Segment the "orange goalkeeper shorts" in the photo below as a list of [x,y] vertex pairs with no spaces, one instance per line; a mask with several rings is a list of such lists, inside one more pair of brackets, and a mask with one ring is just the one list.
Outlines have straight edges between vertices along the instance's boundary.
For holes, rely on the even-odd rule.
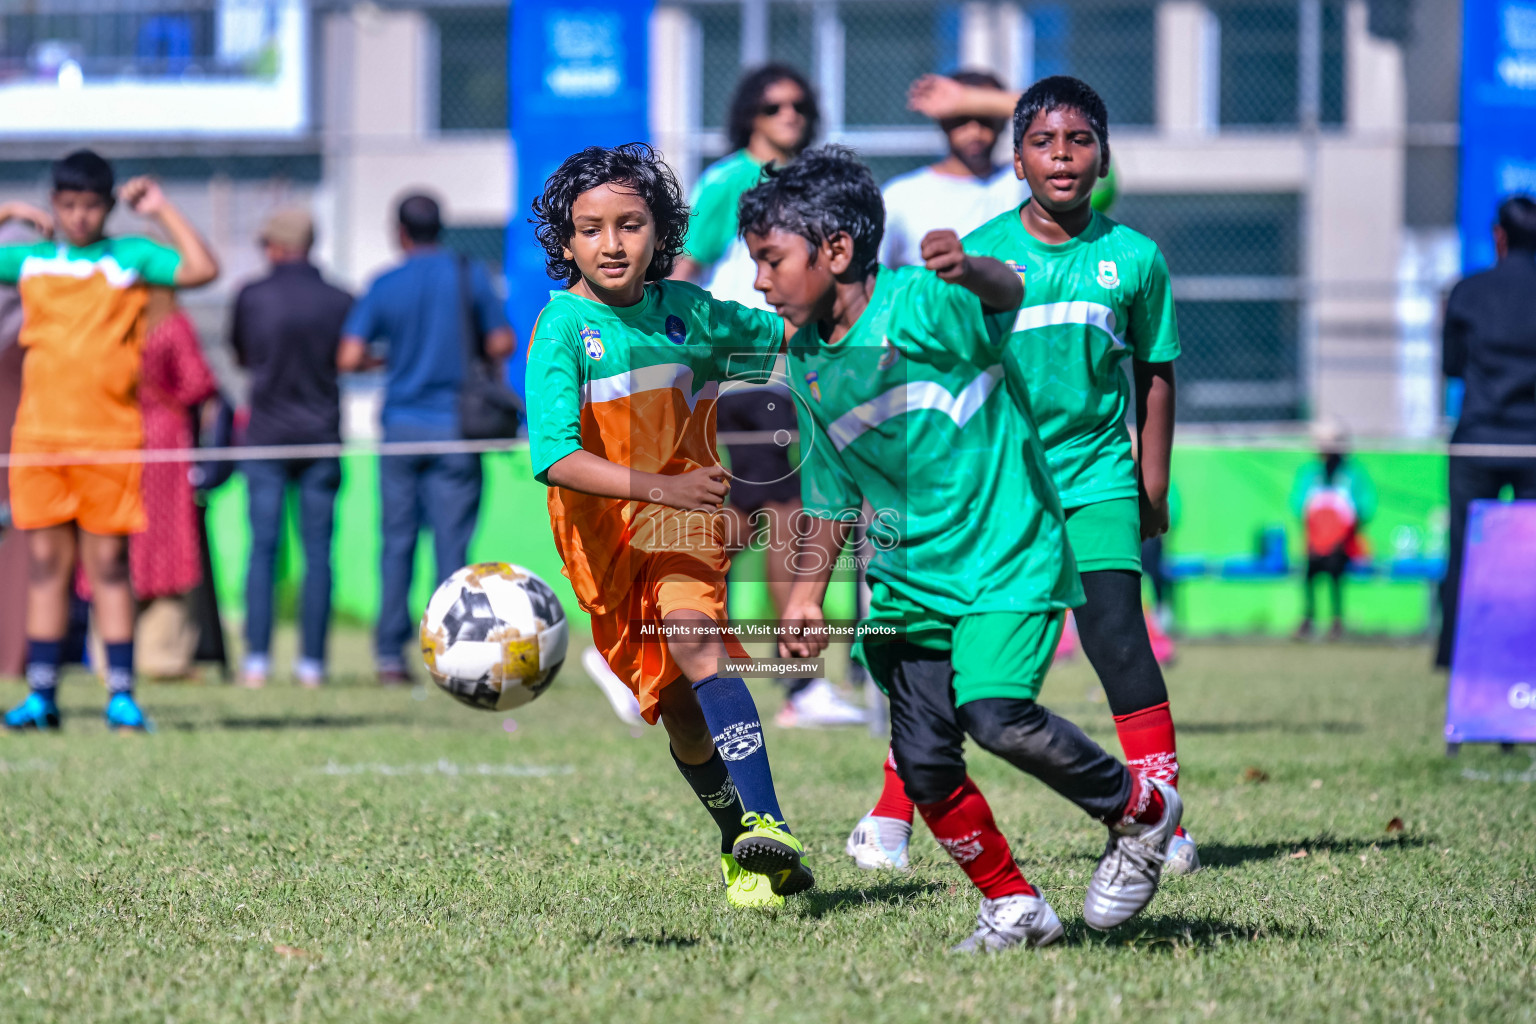
[[[689,685],[663,638],[654,630],[668,614],[688,610],[699,612],[722,624],[726,622],[726,581],[722,573],[685,554],[666,553],[650,555],[629,593],[628,607],[592,616],[592,632],[594,643],[618,677],[636,694],[644,720],[654,725],[659,717],[659,696],[664,688],[681,680],[681,685]],[[729,657],[742,658],[749,656],[734,635],[726,634],[725,643]]]
[[[147,526],[141,494],[142,463],[96,465],[39,466],[13,465],[9,468],[10,507],[13,525],[21,530],[39,529],[74,522],[83,530],[97,535],[123,535],[140,532]],[[13,442],[12,454],[46,454],[66,450],[61,447],[29,442]]]

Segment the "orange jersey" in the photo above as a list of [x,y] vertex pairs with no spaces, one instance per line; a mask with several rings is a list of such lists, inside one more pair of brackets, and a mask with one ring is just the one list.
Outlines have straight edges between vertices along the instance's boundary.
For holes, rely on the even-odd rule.
[[19,342],[26,351],[21,394],[13,435],[16,443],[88,449],[136,448],[143,442],[137,392],[148,286],[172,284],[181,258],[175,251],[143,238],[117,238],[78,248],[48,242],[0,247],[0,282],[18,284],[24,316]]
[[[783,341],[783,322],[774,314],[718,300],[692,284],[665,280],[646,286],[643,301],[630,308],[613,307],[566,292],[556,292],[541,314],[530,343],[527,388],[531,455],[536,478],[547,484],[548,468],[579,449],[640,472],[674,475],[717,464],[714,407],[721,380],[761,380],[767,376]],[[549,507],[556,545],[583,609],[596,615],[630,607],[629,593],[651,555],[686,554],[723,579],[729,564],[716,517],[708,512],[687,512],[646,501],[605,498],[551,486]]]

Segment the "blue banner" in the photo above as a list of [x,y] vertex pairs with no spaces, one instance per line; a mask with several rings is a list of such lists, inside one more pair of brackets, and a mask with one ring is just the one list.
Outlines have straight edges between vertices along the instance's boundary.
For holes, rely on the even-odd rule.
[[1474,501],[1469,510],[1454,660],[1448,693],[1445,735],[1448,743],[1479,742],[1536,742],[1536,595],[1536,501]]
[[508,370],[511,384],[521,394],[524,390],[527,344],[536,317],[556,283],[546,275],[544,251],[535,238],[530,220],[532,200],[541,192],[545,181],[566,157],[584,147],[648,140],[648,24],[654,0],[611,0],[605,3],[576,0],[516,0],[511,9],[508,71],[510,132],[514,149],[514,183],[505,262],[509,291],[509,316],[519,335],[519,351]]
[[1510,194],[1536,194],[1536,0],[1463,0],[1463,55],[1461,93],[1459,223],[1465,273],[1487,268],[1496,261],[1491,232],[1499,202]]

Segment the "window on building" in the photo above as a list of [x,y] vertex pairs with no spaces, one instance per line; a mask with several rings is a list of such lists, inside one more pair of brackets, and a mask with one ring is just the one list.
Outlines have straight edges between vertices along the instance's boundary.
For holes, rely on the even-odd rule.
[[1156,50],[1155,9],[1154,4],[1054,3],[1029,6],[1034,38],[1034,77],[1062,74],[1077,76],[1092,85],[1105,100],[1112,125],[1150,125],[1156,122],[1155,54]]
[[430,15],[436,32],[438,61],[437,126],[443,132],[506,131],[508,123],[507,90],[507,62],[508,8],[504,6],[433,9]]
[[[1220,122],[1225,126],[1248,127],[1292,127],[1299,124],[1300,16],[1297,0],[1235,0],[1214,5],[1219,22],[1220,70]],[[1331,0],[1321,6],[1319,121],[1325,125],[1340,125],[1344,117],[1345,4]]]
[[1270,421],[1300,418],[1304,411],[1299,277],[1301,264],[1300,199],[1294,194],[1165,195],[1127,194],[1118,201],[1113,216],[1158,241],[1173,274],[1183,356],[1179,357],[1179,417],[1191,421]]

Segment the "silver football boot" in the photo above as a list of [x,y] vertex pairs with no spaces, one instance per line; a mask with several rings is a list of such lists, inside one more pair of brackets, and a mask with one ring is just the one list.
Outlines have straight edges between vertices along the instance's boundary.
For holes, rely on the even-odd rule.
[[1065,931],[1055,912],[1042,896],[1014,895],[993,899],[983,898],[977,918],[977,928],[971,936],[950,949],[956,953],[986,953],[999,951],[1020,945],[1032,948],[1047,946],[1061,939]]
[[1128,920],[1146,907],[1155,895],[1171,841],[1182,817],[1183,803],[1175,789],[1163,782],[1149,779],[1149,783],[1160,795],[1166,808],[1162,818],[1153,825],[1134,824],[1111,827],[1106,848],[1090,880],[1084,906],[1084,917],[1087,924],[1098,930],[1108,930]]

